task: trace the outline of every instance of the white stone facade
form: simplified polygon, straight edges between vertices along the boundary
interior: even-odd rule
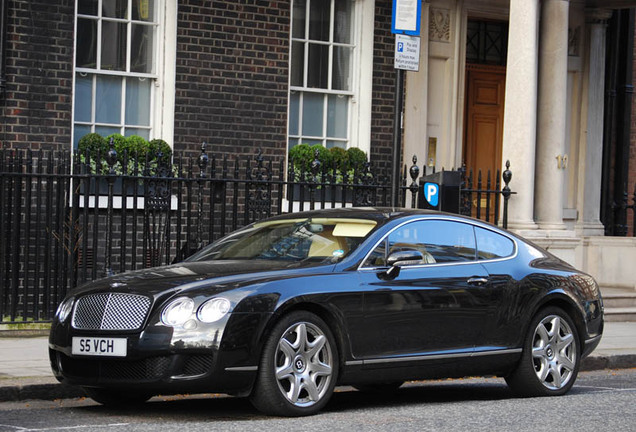
[[[414,153],[423,161],[429,162],[428,148],[429,138],[436,140],[435,169],[459,167],[463,164],[466,94],[466,33],[469,18],[509,22],[503,130],[502,165],[510,159],[513,176],[510,186],[517,194],[510,199],[509,228],[522,234],[578,267],[589,272],[605,286],[636,286],[636,273],[620,271],[636,261],[636,240],[603,238],[603,227],[600,222],[601,158],[603,143],[603,113],[606,23],[611,16],[612,1],[603,3],[603,10],[594,2],[579,0],[432,0],[423,2],[420,66],[419,72],[407,72],[404,120],[404,160],[409,160]]]

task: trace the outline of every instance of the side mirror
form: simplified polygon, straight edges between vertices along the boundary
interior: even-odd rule
[[[399,275],[401,266],[411,264],[420,263],[424,258],[423,254],[419,251],[415,250],[407,250],[403,251],[392,252],[387,259],[387,263],[390,267],[387,271],[383,272],[378,275],[381,279],[388,280],[394,279]]]
[[[387,265],[392,267],[398,265],[405,265],[410,264],[409,261],[421,262],[425,258],[421,251],[414,250],[405,250],[391,253],[387,259]]]

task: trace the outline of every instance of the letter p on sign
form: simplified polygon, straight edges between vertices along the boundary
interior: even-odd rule
[[[437,207],[439,200],[439,185],[435,183],[428,183],[428,182],[424,184],[424,192],[426,201],[432,206]]]

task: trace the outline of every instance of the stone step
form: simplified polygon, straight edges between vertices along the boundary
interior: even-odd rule
[[[617,308],[632,307],[636,307],[636,293],[631,293],[617,294],[614,293],[610,294],[603,294],[603,300],[605,308]]]
[[[605,307],[604,313],[604,317],[605,321],[612,322],[636,322],[636,307],[623,307],[609,308]]]

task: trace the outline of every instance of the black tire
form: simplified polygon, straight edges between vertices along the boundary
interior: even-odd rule
[[[101,404],[109,407],[124,408],[136,406],[142,404],[152,397],[152,395],[147,393],[139,393],[131,391],[125,391],[100,388],[93,388],[85,387],[83,389],[88,397]]]
[[[391,393],[397,391],[404,383],[404,381],[393,381],[395,382],[373,383],[368,383],[352,385],[355,389],[361,392],[370,393]]]
[[[505,378],[508,385],[519,396],[526,397],[563,395],[569,391],[575,382],[580,366],[580,344],[576,327],[568,314],[558,307],[548,307],[538,312],[531,322],[524,343],[521,360],[514,371]]]
[[[295,311],[284,316],[275,324],[267,338],[262,353],[257,378],[250,399],[255,407],[266,414],[284,416],[302,416],[311,415],[322,409],[331,397],[338,375],[338,353],[333,335],[326,323],[315,314],[305,311]]]

